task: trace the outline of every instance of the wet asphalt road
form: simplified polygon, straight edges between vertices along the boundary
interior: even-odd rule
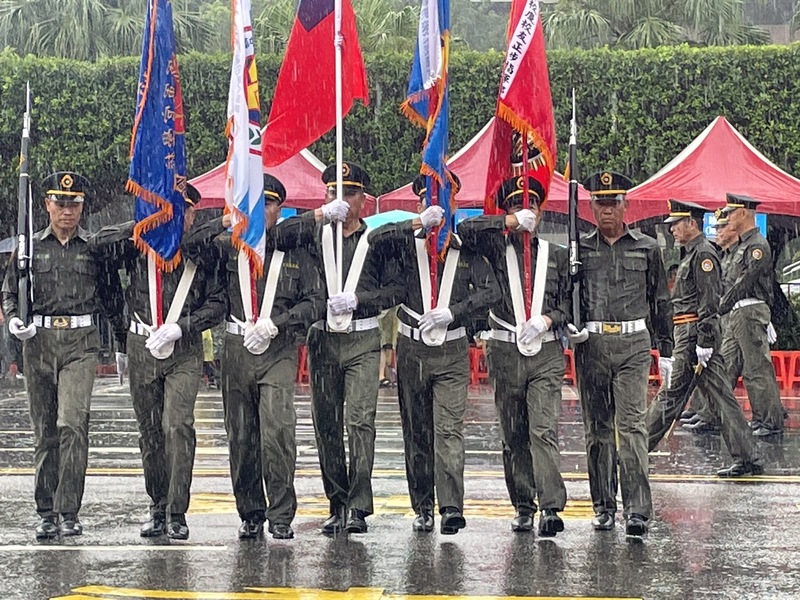
[[[295,540],[240,543],[235,536],[238,523],[227,472],[227,453],[219,392],[203,390],[197,404],[198,445],[192,503],[188,517],[191,534],[189,542],[147,541],[138,537],[138,527],[147,514],[135,422],[126,388],[109,379],[98,382],[92,408],[90,468],[82,517],[87,532],[82,537],[39,546],[32,537],[36,519],[32,499],[32,440],[25,399],[21,394],[0,400],[0,505],[3,526],[0,532],[0,599],[196,598],[213,599],[392,599],[421,596],[667,598],[800,598],[800,431],[791,428],[780,441],[760,442],[767,461],[767,475],[744,482],[719,482],[710,475],[730,461],[718,437],[677,432],[651,456],[652,487],[656,516],[645,542],[626,541],[620,523],[615,532],[593,532],[579,406],[573,390],[565,386],[560,429],[563,468],[570,500],[564,515],[567,530],[551,541],[510,532],[509,522],[512,516],[502,475],[499,435],[489,388],[472,389],[465,430],[467,448],[465,530],[455,536],[413,534],[403,469],[402,440],[395,396],[383,391],[379,407],[375,476],[376,514],[369,518],[369,534],[329,539],[318,532],[328,510],[319,475],[307,389],[298,388],[298,511]],[[800,411],[797,399],[786,399],[794,424]]]

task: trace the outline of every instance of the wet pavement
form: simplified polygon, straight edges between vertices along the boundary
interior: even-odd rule
[[[475,596],[483,598],[529,597],[674,598],[800,598],[800,431],[792,427],[780,440],[759,443],[766,458],[767,475],[738,482],[716,481],[713,472],[731,461],[718,436],[676,432],[650,456],[655,519],[644,542],[626,540],[620,522],[614,532],[593,532],[580,410],[573,388],[564,387],[559,439],[569,499],[564,516],[567,531],[552,540],[510,531],[512,513],[503,480],[498,427],[489,387],[471,388],[466,427],[466,529],[456,536],[413,534],[403,466],[402,442],[396,396],[382,390],[378,413],[374,485],[376,512],[369,520],[369,534],[329,539],[318,532],[328,510],[319,474],[307,388],[298,388],[298,513],[295,540],[239,542],[236,537],[238,522],[229,482],[220,393],[202,390],[196,409],[198,444],[192,502],[188,517],[191,534],[189,542],[147,541],[138,537],[138,527],[147,513],[135,421],[126,387],[111,380],[100,380],[92,404],[90,468],[82,514],[85,535],[50,544],[36,544],[32,537],[36,519],[32,498],[32,436],[23,395],[0,399],[0,503],[4,522],[0,535],[0,566],[4,573],[0,598],[95,600],[101,598],[380,599]],[[784,399],[796,424],[800,406],[795,398]]]

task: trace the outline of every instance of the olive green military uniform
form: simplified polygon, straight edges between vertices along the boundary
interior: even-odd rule
[[[398,391],[404,440],[406,472],[412,507],[417,514],[433,510],[435,488],[440,512],[449,506],[463,511],[464,487],[463,481],[464,459],[463,419],[466,407],[469,367],[467,331],[473,316],[486,311],[500,298],[492,269],[484,257],[463,246],[457,236],[452,236],[447,254],[459,250],[449,305],[454,321],[448,325],[448,336],[441,346],[429,346],[423,341],[418,319],[424,312],[416,241],[424,239],[423,234],[413,231],[411,220],[402,223],[386,225],[375,231],[374,251],[390,252],[399,258],[401,268],[399,276],[405,287],[402,307],[398,314],[400,333],[397,348]],[[438,297],[443,293],[441,287],[445,261],[439,260],[437,273]],[[421,276],[431,277],[427,269]]]
[[[77,514],[81,506],[88,458],[88,432],[91,396],[100,342],[93,316],[102,309],[119,284],[118,274],[90,256],[88,242],[89,234],[80,227],[67,244],[61,244],[49,227],[34,234],[32,269],[34,292],[30,312],[37,331],[35,336],[23,342],[26,382],[35,442],[35,499],[38,513],[43,517],[65,514]],[[18,278],[17,261],[14,253],[3,286],[3,310],[7,320],[18,316]]]
[[[566,324],[569,307],[569,283],[566,251],[550,246],[545,291],[541,315],[552,318],[552,330],[548,332],[539,352],[530,357],[522,355],[516,345],[516,335],[500,325],[498,319],[510,324],[515,324],[510,278],[506,264],[506,249],[508,243],[514,244],[519,264],[519,272],[523,274],[523,235],[505,235],[505,216],[482,216],[466,220],[459,225],[459,231],[465,243],[485,253],[494,267],[500,290],[500,300],[493,306],[489,319],[491,331],[487,346],[489,372],[495,388],[495,402],[502,433],[504,474],[511,502],[517,510],[536,512],[538,502],[541,509],[563,510],[566,503],[566,489],[561,475],[557,433],[564,365],[563,349],[555,331]],[[531,236],[531,251],[532,265],[536,264],[540,246],[539,237]]]
[[[148,259],[136,249],[131,239],[134,222],[103,228],[92,240],[94,252],[126,270],[130,281],[126,291],[128,311],[132,319],[127,339],[131,396],[138,424],[146,490],[151,499],[151,514],[184,515],[188,508],[196,441],[194,425],[194,407],[202,375],[203,350],[202,331],[214,327],[224,317],[226,305],[220,270],[219,253],[210,245],[189,252],[184,249],[182,261],[174,271],[161,274],[162,306],[163,315],[167,316],[188,259],[196,263],[197,270],[177,323],[183,336],[175,342],[173,354],[163,360],[156,359],[146,347],[151,317],[148,277]]]
[[[725,316],[729,334],[724,340],[722,349],[732,388],[741,372],[752,409],[752,420],[773,431],[781,431],[783,427],[783,412],[766,332],[771,316],[770,306],[773,300],[773,282],[774,274],[770,248],[766,239],[755,228],[740,235],[740,242],[733,247],[729,266],[725,276],[725,291],[720,304],[720,314]]]
[[[401,286],[388,276],[390,258],[369,250],[355,291],[359,304],[353,313],[351,329],[347,332],[329,331],[325,321],[319,321],[309,330],[307,343],[312,400],[312,413],[325,492],[330,504],[331,515],[344,509],[357,509],[368,515],[373,513],[371,476],[374,459],[375,421],[379,381],[378,376],[380,360],[380,334],[377,317],[382,310],[396,305]],[[317,224],[312,211],[299,217],[287,219],[272,229],[278,249],[289,252],[297,248],[310,248],[318,261],[322,255],[322,226]],[[359,241],[368,229],[363,222],[358,230],[343,239],[343,273],[347,276]],[[349,466],[345,451],[343,425],[347,428],[349,452]]]
[[[283,256],[270,318],[279,331],[263,354],[255,355],[244,347],[241,323],[245,321],[238,267],[238,253],[231,244],[231,234],[222,232],[221,219],[216,219],[207,225],[219,232],[216,242],[222,251],[225,265],[229,314],[221,360],[223,401],[233,489],[238,512],[242,520],[263,521],[266,516],[271,524],[290,524],[296,515],[297,503],[294,481],[296,460],[296,414],[294,406],[294,388],[297,365],[297,350],[294,340],[298,334],[305,334],[309,326],[324,314],[324,295],[318,265],[304,249],[297,249]],[[267,276],[274,253],[274,241],[268,233],[263,275],[256,280],[257,293],[253,303],[260,309],[264,296]]]
[[[579,390],[584,418],[590,487],[595,513],[616,513],[617,466],[618,464],[625,517],[635,514],[648,518],[653,514],[648,476],[648,438],[645,418],[648,377],[651,362],[650,337],[644,323],[649,317],[660,353],[666,358],[672,355],[671,314],[665,271],[657,243],[654,239],[625,227],[624,235],[611,246],[597,229],[580,240],[582,319],[589,331],[588,341],[576,346],[575,355]]]
[[[648,409],[647,420],[649,435],[649,450],[653,451],[679,415],[687,401],[687,393],[695,376],[694,368],[697,363],[696,347],[713,348],[715,352],[696,380],[698,387],[709,401],[715,415],[719,415],[722,435],[730,453],[736,462],[751,463],[756,460],[756,448],[742,410],[733,394],[729,384],[723,358],[719,352],[721,337],[718,309],[722,288],[720,262],[713,246],[702,234],[684,245],[685,254],[680,264],[672,297],[675,346],[673,353],[675,360],[669,388],[664,385]]]

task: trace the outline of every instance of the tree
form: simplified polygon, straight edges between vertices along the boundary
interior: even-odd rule
[[[587,48],[605,46],[631,49],[683,43],[706,45],[762,44],[768,41],[768,34],[763,29],[747,24],[744,19],[744,0],[559,0],[546,17],[544,23],[549,46],[566,48],[577,47]]]

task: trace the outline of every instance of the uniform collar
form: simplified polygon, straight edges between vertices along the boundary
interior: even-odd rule
[[[759,233],[758,227],[753,227],[753,228],[744,233],[739,236],[740,237],[740,241],[743,242],[748,240],[752,237],[753,237]]]
[[[89,240],[89,234],[86,230],[79,226],[78,225],[75,235],[73,236],[78,238],[85,242]],[[49,225],[41,232],[41,239],[43,240],[52,235],[55,239],[55,235],[53,233],[51,225]]]
[[[640,241],[642,234],[631,229],[630,229],[627,224],[624,227],[624,232],[620,239],[629,236],[635,241]],[[602,237],[599,231],[599,228],[596,227],[584,238],[588,241],[590,241],[597,245]]]
[[[686,250],[690,250],[700,244],[706,239],[704,235],[700,234],[688,242],[684,246]]]

